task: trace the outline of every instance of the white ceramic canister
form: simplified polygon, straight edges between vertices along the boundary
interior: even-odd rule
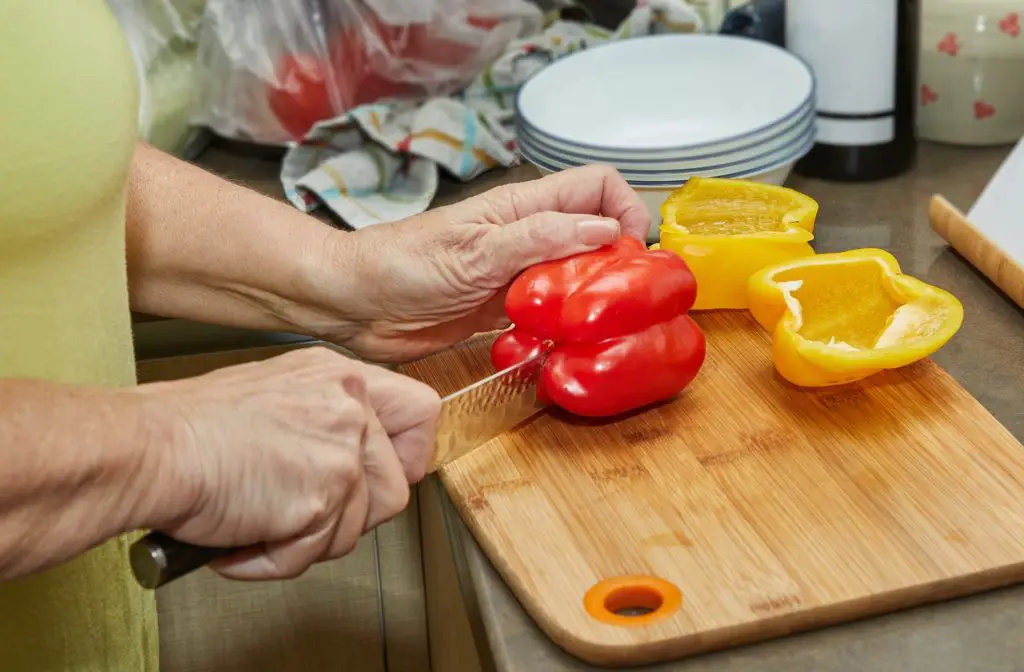
[[[921,139],[965,145],[995,145],[1016,142],[1024,135],[1024,0],[924,0],[922,9],[918,73],[917,132]]]

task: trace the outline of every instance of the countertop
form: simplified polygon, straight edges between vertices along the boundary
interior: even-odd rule
[[[913,171],[892,180],[861,184],[830,183],[793,176],[787,184],[816,198],[821,205],[814,246],[821,253],[860,247],[881,247],[894,252],[906,272],[954,292],[965,306],[965,321],[960,333],[933,357],[1020,440],[1024,441],[1024,313],[955,253],[930,229],[927,213],[928,198],[938,192],[966,212],[1011,147],[978,149],[922,144]],[[972,597],[919,608],[646,669],[685,672],[794,672],[858,672],[865,670],[916,672],[1018,672],[1024,669],[1024,585]],[[449,524],[464,579],[462,589],[488,650],[486,667],[511,672],[594,669],[563,652],[541,633],[520,606],[456,515],[450,514]],[[214,145],[198,158],[199,165],[280,198],[276,161]],[[503,182],[533,179],[533,168],[523,166],[507,171],[494,171],[466,186],[445,180],[436,204],[451,202]]]

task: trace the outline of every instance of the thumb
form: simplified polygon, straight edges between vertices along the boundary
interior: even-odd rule
[[[492,232],[493,240],[487,241],[496,267],[491,271],[502,276],[501,280],[506,282],[526,268],[539,263],[594,250],[613,243],[620,237],[620,223],[615,219],[586,215],[544,211],[516,221]]]

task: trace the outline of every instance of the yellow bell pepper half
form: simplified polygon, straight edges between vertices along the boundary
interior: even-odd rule
[[[674,252],[685,260],[697,279],[697,298],[692,310],[747,309],[747,284],[751,275],[764,267],[789,260],[812,256],[811,243],[818,204],[808,196],[784,187],[734,179],[691,177],[684,186],[671,194],[661,206],[660,248]]]
[[[796,260],[762,269],[750,278],[748,291],[751,313],[760,324],[773,333],[773,360],[778,373],[797,386],[820,387],[857,381],[882,370],[898,368],[927,357],[943,346],[959,329],[963,320],[963,305],[950,293],[903,274],[896,259],[885,250],[861,249]]]

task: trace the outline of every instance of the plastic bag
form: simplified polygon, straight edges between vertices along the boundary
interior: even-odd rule
[[[542,18],[539,8],[523,0],[255,0],[208,0],[200,39],[201,101],[196,120],[223,136],[275,145],[300,138],[315,122],[334,117],[362,104],[391,99],[417,99],[450,94],[466,86],[487,64],[502,54],[512,40],[540,30]]]
[[[190,122],[197,103],[195,68],[197,55],[199,30],[206,0],[106,0],[119,22],[128,42],[139,74],[140,92],[139,127],[140,137],[157,147],[174,154],[188,155],[190,144],[200,133]]]

